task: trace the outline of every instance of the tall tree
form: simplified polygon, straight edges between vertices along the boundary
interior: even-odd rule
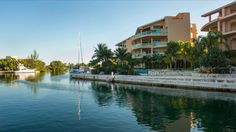
[[[92,60],[93,60],[98,63],[101,62],[102,64],[108,62],[109,60],[110,62],[113,56],[113,54],[111,50],[111,49],[108,48],[105,43],[99,43],[97,46],[97,48],[95,48],[94,55],[92,56]]]
[[[165,56],[169,58],[165,60],[169,60],[170,58],[171,62],[174,62],[175,66],[174,64],[174,68],[176,68],[176,63],[177,59],[179,56],[180,47],[178,43],[178,42],[171,41],[167,43],[167,49],[165,53],[167,55]],[[170,63],[170,68],[172,68],[172,66]]]
[[[16,59],[12,58],[8,58],[4,59],[0,59],[0,72],[1,70],[6,71],[13,71],[18,70],[18,61]]]
[[[57,74],[64,73],[67,69],[66,64],[65,64],[58,60],[56,60],[51,62],[50,61],[50,65],[48,67],[53,74]]]
[[[152,66],[151,67],[152,63],[152,56],[148,55],[144,56],[143,55],[142,61],[145,65],[145,68],[150,69]]]
[[[124,66],[125,63],[127,63],[128,55],[127,49],[120,47],[118,47],[114,52],[116,58],[119,65],[120,64],[122,66]]]
[[[208,72],[215,72],[219,73],[222,71],[214,71],[214,69],[218,69],[227,68],[229,62],[226,57],[221,50],[222,46],[228,47],[226,43],[224,43],[224,39],[222,33],[220,32],[214,32],[210,31],[207,35],[208,36],[201,37],[200,36],[196,44],[197,54],[199,55],[198,60],[199,66],[204,67],[211,70]]]
[[[39,55],[35,49],[31,55],[30,54],[30,59],[32,59],[34,61],[38,60],[39,56]]]
[[[229,48],[227,44],[228,43],[225,43],[223,35],[221,32],[215,32],[211,31],[209,32],[208,32],[207,36],[200,36],[198,39],[197,44],[199,44],[203,47],[202,48],[206,49],[204,50],[207,51],[212,48],[219,48],[219,46],[225,46],[223,47],[227,49]]]
[[[190,60],[192,52],[192,46],[190,42],[178,41],[178,43],[180,47],[179,51],[181,58],[182,60],[183,58],[184,64],[183,68],[186,68],[187,64],[187,60]]]
[[[102,43],[99,43],[95,49],[94,51],[94,55],[92,56],[92,60],[90,61],[90,65],[93,66],[95,66],[97,68],[96,71],[102,71],[108,74],[109,73],[113,71],[115,66],[114,65],[113,54],[112,50],[107,47],[106,44]]]

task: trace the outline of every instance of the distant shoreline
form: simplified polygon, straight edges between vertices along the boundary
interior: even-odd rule
[[[2,74],[7,73],[14,73],[12,74],[19,73],[38,73],[39,71],[32,72],[24,71],[0,71],[0,73],[4,73]]]

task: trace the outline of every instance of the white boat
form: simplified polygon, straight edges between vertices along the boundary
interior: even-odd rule
[[[34,73],[37,71],[34,69],[30,69],[26,68],[23,64],[19,64],[18,67],[19,70],[14,72],[17,73]]]

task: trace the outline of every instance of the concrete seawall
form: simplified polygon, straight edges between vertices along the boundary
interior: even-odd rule
[[[236,78],[234,77],[226,77],[222,78],[218,77],[205,77],[185,76],[170,76],[166,77],[160,76],[147,76],[117,75],[113,76],[109,75],[103,75],[83,74],[71,74],[71,77],[77,79],[93,80],[98,81],[114,82],[121,83],[134,84],[150,86],[162,86],[175,88],[196,89],[206,90],[221,91],[232,92],[236,92]]]

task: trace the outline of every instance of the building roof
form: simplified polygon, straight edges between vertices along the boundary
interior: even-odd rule
[[[118,46],[124,42],[132,38],[133,37],[128,37],[128,38],[114,45]]]
[[[138,29],[140,29],[146,26],[152,25],[153,24],[164,20],[164,18],[157,20],[144,25],[138,27]]]
[[[143,27],[151,25],[158,22],[164,21],[164,18],[160,19],[157,20],[144,25],[140,26],[136,29],[136,33],[135,34],[139,31],[138,30],[143,28]]]
[[[160,19],[157,20],[146,24],[138,27],[136,31],[136,34],[140,28],[141,30],[142,28],[153,24],[159,22],[163,21],[167,18],[173,18],[177,17],[182,14],[186,14],[190,12],[182,12],[180,13],[179,13],[175,16],[165,16],[164,18]]]
[[[236,1],[235,1],[233,2],[232,2],[228,4],[223,6],[211,11],[206,13],[202,15],[202,17],[206,17],[210,15],[214,14],[218,12],[223,8],[228,7],[234,5],[236,5]]]

